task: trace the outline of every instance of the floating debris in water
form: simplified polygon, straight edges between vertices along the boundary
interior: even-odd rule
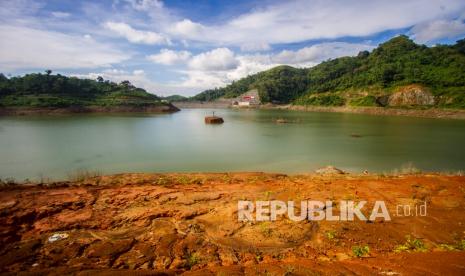
[[[215,115],[214,111],[212,115],[213,116],[206,116],[205,119],[205,123],[208,124],[220,124],[224,123],[224,122],[223,118],[216,116]]]
[[[208,116],[206,117],[205,118],[205,123],[208,124],[220,124],[224,123],[224,121],[221,117],[213,116]]]

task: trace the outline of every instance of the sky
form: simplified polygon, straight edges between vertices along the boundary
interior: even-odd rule
[[[355,55],[360,51],[373,49],[379,44],[397,35],[405,34],[418,43],[433,46],[437,44],[450,44],[465,37],[465,1],[461,0],[248,0],[223,1],[217,0],[105,0],[101,1],[57,0],[0,0],[0,72],[8,76],[20,75],[52,69],[54,73],[94,79],[98,76],[117,82],[128,80],[151,93],[164,96],[174,94],[189,96],[210,88],[221,87],[241,78],[283,64],[298,67],[310,67],[328,59]]]

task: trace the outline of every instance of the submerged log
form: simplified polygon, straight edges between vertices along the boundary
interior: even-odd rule
[[[206,117],[205,118],[205,123],[208,124],[220,124],[224,123],[224,122],[223,118],[216,116],[208,116]]]

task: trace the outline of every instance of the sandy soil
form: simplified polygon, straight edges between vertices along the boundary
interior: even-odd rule
[[[66,182],[43,185],[4,185],[0,192],[0,273],[13,274],[21,271],[30,273],[115,275],[122,274],[203,275],[465,275],[465,251],[457,245],[465,240],[465,177],[430,174],[393,176],[317,175],[290,176],[278,174],[248,173],[228,174],[126,174],[96,177],[74,182]],[[367,200],[369,206],[376,200],[384,200],[392,217],[392,221],[310,221],[294,222],[283,216],[274,222],[238,222],[237,217],[237,200],[275,200],[321,200]],[[397,216],[396,206],[417,206],[425,202],[427,206],[427,216]],[[399,253],[394,252],[397,247],[406,243],[406,234],[425,245],[424,249],[412,247]],[[354,255],[353,246],[369,247],[369,252],[360,257]],[[64,234],[61,240],[51,242],[48,238],[57,233]]]

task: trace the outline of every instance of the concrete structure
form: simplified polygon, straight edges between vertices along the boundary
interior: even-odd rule
[[[245,107],[257,106],[261,103],[260,100],[259,94],[257,89],[253,89],[253,90],[248,91],[245,93],[234,99],[233,98],[232,106]]]

